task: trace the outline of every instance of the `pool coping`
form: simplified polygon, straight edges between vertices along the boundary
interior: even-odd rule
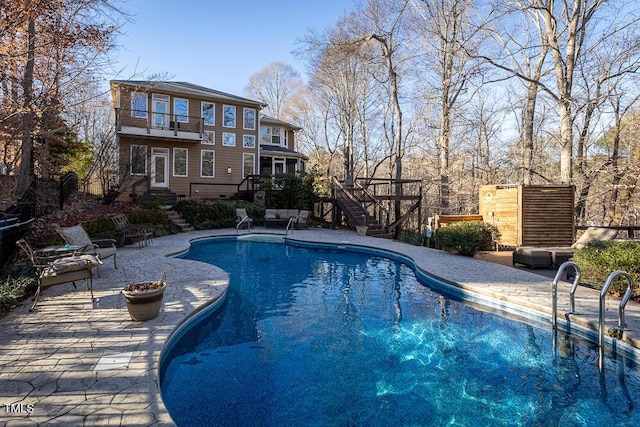
[[[168,338],[189,315],[203,311],[208,304],[223,300],[228,284],[228,274],[214,266],[171,256],[185,252],[193,241],[213,237],[255,234],[278,234],[268,230],[241,231],[226,229],[191,232],[154,239],[154,244],[142,249],[134,245],[119,249],[117,271],[108,259],[101,269],[102,277],[94,279],[95,300],[92,304],[88,293],[81,285],[76,292],[70,284],[45,289],[35,311],[28,313],[29,301],[22,302],[0,321],[4,333],[0,335],[0,412],[0,423],[80,425],[174,425],[159,395],[158,372],[160,356]],[[291,241],[368,248],[389,251],[412,260],[418,270],[440,278],[464,292],[478,294],[494,300],[506,309],[514,305],[538,312],[550,319],[550,280],[535,274],[508,267],[390,240],[361,236],[353,232],[323,229],[295,230],[286,236]],[[144,323],[130,321],[120,290],[127,280],[159,277],[165,266],[169,268],[167,276],[168,287],[160,316]],[[583,314],[569,317],[571,324],[597,327],[599,292],[581,288],[576,296],[577,310]],[[631,328],[623,337],[640,348],[640,305],[630,302],[626,312],[626,319]],[[559,313],[567,309],[570,284],[559,283]],[[607,299],[607,325],[613,325],[617,318],[617,302]],[[95,369],[106,356],[122,362],[113,369]]]

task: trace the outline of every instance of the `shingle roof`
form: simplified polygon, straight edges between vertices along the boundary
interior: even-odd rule
[[[264,103],[254,100],[223,92],[186,82],[162,81],[127,80],[112,80],[110,84],[134,86],[139,88],[172,92],[199,97],[220,99],[257,105],[263,107],[267,105]]]
[[[265,145],[261,144],[260,147],[261,151],[283,154],[289,155],[295,157],[300,157],[304,159],[309,159],[303,154],[295,151],[281,146],[269,145]]]
[[[261,120],[261,122],[265,122],[273,124],[278,124],[283,126],[287,126],[295,130],[301,130],[301,128],[289,122],[288,122],[278,119],[272,117],[264,114],[260,114]]]

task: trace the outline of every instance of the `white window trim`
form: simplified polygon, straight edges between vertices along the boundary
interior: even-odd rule
[[[148,163],[147,159],[148,155],[148,148],[146,145],[138,144],[132,144],[130,147],[130,156],[129,160],[130,162],[129,169],[129,173],[133,176],[145,176],[147,175],[148,167]],[[143,147],[144,149],[144,172],[142,173],[135,173],[132,171],[133,163],[133,155],[134,147]]]
[[[243,148],[251,148],[251,149],[255,148],[256,144],[256,139],[255,135],[245,134],[243,134],[242,138],[242,142]],[[253,138],[253,146],[251,146],[245,145],[245,137],[249,137]]]
[[[200,177],[203,178],[215,178],[215,152],[214,150],[210,150],[203,149],[201,150],[200,167]],[[210,176],[204,176],[203,173],[203,164],[204,154],[206,153],[212,153],[212,175]]]
[[[250,155],[253,159],[253,164],[252,175],[255,175],[256,169],[256,163],[255,159],[256,157],[255,153],[243,153],[241,171],[242,169],[243,179],[247,177],[244,167],[245,165],[245,157]]]
[[[173,150],[173,163],[172,167],[173,173],[171,174],[175,177],[188,177],[188,148],[174,147]],[[184,151],[185,153],[185,173],[184,175],[180,175],[176,174],[176,153],[179,151]]]
[[[243,110],[243,129],[246,130],[255,130],[256,126],[256,110],[257,109],[244,107]],[[253,112],[253,127],[246,127],[246,122],[245,117],[246,119],[246,114],[249,110]]]
[[[222,119],[222,123],[223,127],[228,128],[236,128],[237,118],[237,111],[236,106],[231,105],[223,104]],[[233,109],[233,124],[232,126],[228,126],[225,122],[225,111],[228,107],[229,108]]]
[[[149,107],[148,104],[149,103],[148,96],[146,93],[142,92],[131,92],[130,98],[131,110],[131,116],[135,118],[148,118]],[[144,97],[145,101],[145,110],[144,115],[142,115],[141,110],[135,110],[134,103],[134,98],[138,95]]]
[[[189,101],[188,99],[175,97],[173,101],[173,111],[176,123],[177,122],[184,123],[188,123],[189,121]],[[176,111],[176,102],[179,101],[185,101],[186,103],[186,115],[178,115]]]
[[[206,126],[215,126],[215,112],[216,108],[215,107],[215,103],[211,102],[201,101],[201,115],[203,119],[203,124]],[[205,123],[204,120],[204,105],[206,104],[210,104],[214,107],[212,108],[213,116],[213,123],[209,124]]]
[[[235,133],[229,132],[223,132],[222,139],[222,145],[226,147],[236,147],[237,145],[237,138]],[[226,144],[227,135],[228,136],[233,136],[233,144]]]
[[[215,145],[215,131],[209,130],[204,130],[203,133],[203,138],[201,142],[201,144],[212,146]],[[212,141],[211,143],[207,142],[205,142],[204,134],[212,134]]]

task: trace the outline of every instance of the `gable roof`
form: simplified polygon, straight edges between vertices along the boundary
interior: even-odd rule
[[[254,100],[227,93],[186,82],[137,80],[112,80],[110,85],[115,86],[121,85],[126,86],[131,86],[142,89],[162,91],[204,98],[212,98],[255,105],[262,109],[268,104]]]

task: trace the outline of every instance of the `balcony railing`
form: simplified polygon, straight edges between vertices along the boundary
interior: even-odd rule
[[[193,139],[202,139],[204,128],[204,121],[201,117],[172,114],[120,108],[116,108],[116,127],[119,133],[139,135],[147,135]]]

